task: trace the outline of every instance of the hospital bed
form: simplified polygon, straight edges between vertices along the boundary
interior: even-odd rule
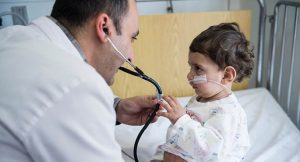
[[[260,0],[261,11],[259,27],[260,31],[260,36],[258,48],[256,82],[257,84],[255,88],[248,88],[248,81],[234,85],[234,92],[247,113],[249,132],[252,146],[244,161],[247,162],[300,162],[300,108],[299,104],[300,96],[299,92],[300,86],[300,78],[299,73],[295,70],[300,68],[296,61],[300,59],[300,46],[296,42],[300,42],[300,34],[299,13],[300,3],[284,1],[277,3],[274,9],[274,14],[270,16],[266,15],[265,4]],[[192,38],[209,26],[223,22],[230,22],[234,21],[239,23],[243,32],[250,39],[251,11],[221,11],[219,12],[188,13],[148,16],[142,16],[140,20],[140,25],[141,34],[138,41],[133,45],[136,53],[135,63],[147,73],[160,83],[165,94],[176,96],[180,103],[184,106],[193,94],[193,90],[189,87],[185,76],[188,72],[187,61],[188,48]],[[170,123],[166,118],[160,118],[157,122],[150,125],[144,133],[138,145],[138,153],[139,161],[144,162],[149,161],[155,150],[158,145],[164,142],[166,135],[166,130]],[[155,90],[152,86],[133,77],[119,72],[113,90],[118,95],[122,97],[127,97],[146,94],[151,95],[155,94]],[[136,137],[142,126],[130,126],[122,124],[116,127],[116,138],[122,147],[124,159],[128,162],[133,161],[133,146]],[[270,38],[264,37],[267,34],[264,29],[270,25]]]

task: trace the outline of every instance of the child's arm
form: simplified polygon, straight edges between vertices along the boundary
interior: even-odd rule
[[[189,115],[185,114],[185,110],[180,106],[176,99],[168,96],[164,98],[167,103],[161,103],[161,106],[165,108],[168,112],[158,112],[158,115],[166,117],[174,124],[171,127],[167,139],[167,145],[172,146],[175,144],[182,152],[187,154],[184,156],[190,156],[194,159],[208,161],[206,160],[216,161],[224,159],[226,155],[232,146],[233,142],[234,134],[236,129],[237,123],[231,114],[217,114],[212,117],[203,125],[197,121],[192,120]]]
[[[190,156],[197,160],[212,161],[219,161],[225,158],[224,156],[229,152],[232,146],[233,142],[234,128],[233,130],[231,126],[232,122],[232,118],[227,115],[217,115],[209,120],[203,125],[197,121],[192,120],[188,115],[184,115],[173,125],[167,138],[167,144],[175,144],[182,150],[187,153],[187,156]]]

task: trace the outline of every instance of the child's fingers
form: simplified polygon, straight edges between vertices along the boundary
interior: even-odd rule
[[[162,109],[164,109],[168,111],[172,110],[171,106],[165,101],[164,102],[163,100],[159,102],[161,110]]]
[[[171,107],[176,107],[176,105],[174,101],[172,100],[170,96],[163,96],[163,98],[170,106]]]
[[[174,97],[173,96],[169,96],[176,105],[180,105],[179,104],[178,100]]]
[[[162,116],[168,118],[169,114],[167,113],[169,112],[161,111],[160,110],[156,112],[157,117],[158,116]]]

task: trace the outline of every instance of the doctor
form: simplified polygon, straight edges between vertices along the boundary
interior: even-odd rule
[[[0,84],[0,162],[101,162],[122,162],[121,149],[115,138],[114,130],[116,121],[131,125],[143,125],[156,102],[151,96],[139,96],[120,100],[114,96],[109,86],[113,84],[115,75],[119,68],[124,62],[108,41],[108,37],[120,51],[127,54],[128,59],[133,60],[133,52],[132,45],[138,34],[138,14],[135,0],[56,0],[50,17],[40,17],[27,26],[14,26],[0,30],[0,71],[1,75]]]

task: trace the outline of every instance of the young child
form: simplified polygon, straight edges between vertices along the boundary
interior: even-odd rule
[[[161,102],[161,109],[157,112],[158,116],[162,116],[168,118],[172,124],[168,129],[166,143],[158,147],[157,152],[154,156],[153,161],[163,160],[164,153],[176,155],[180,159],[190,162],[240,162],[245,156],[250,146],[247,124],[246,114],[231,90],[233,82],[239,82],[251,75],[254,64],[254,58],[253,49],[249,49],[249,43],[240,31],[238,24],[234,23],[223,23],[218,25],[210,27],[199,35],[192,41],[188,58],[188,62],[191,68],[187,76],[191,86],[195,89],[196,95],[192,97],[184,109],[180,105],[174,97],[168,96],[163,97],[166,102]]]

